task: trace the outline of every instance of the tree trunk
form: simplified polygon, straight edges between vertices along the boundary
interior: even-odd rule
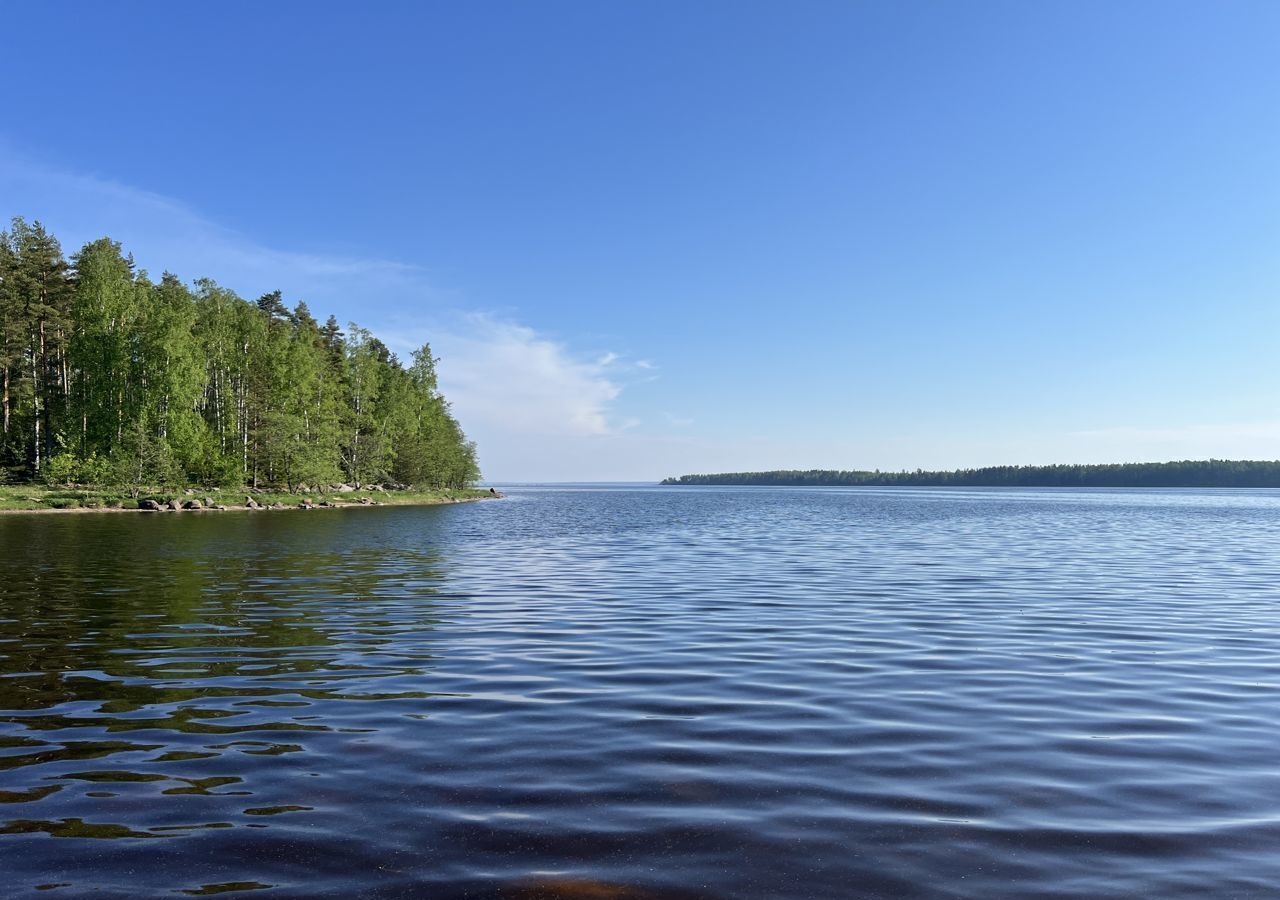
[[[32,360],[33,406],[33,438],[34,472],[38,474],[41,466],[41,442],[40,423],[41,415],[39,382],[37,377],[38,369],[36,357],[33,352]]]
[[[49,404],[47,397],[45,403],[40,403],[40,383],[33,379],[33,386],[35,390],[35,408],[36,414],[35,437],[36,441],[35,460],[35,471],[39,471],[41,463],[41,447],[40,418],[42,414],[47,416]],[[47,372],[47,365],[45,323],[42,318],[39,323],[39,367]],[[44,440],[48,440],[48,429],[46,426]],[[33,361],[33,372],[37,362]]]

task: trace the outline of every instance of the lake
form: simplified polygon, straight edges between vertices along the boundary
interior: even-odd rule
[[[0,516],[0,863],[7,897],[200,895],[275,897],[1262,897],[1280,896],[1280,492],[610,487],[510,488],[508,500],[455,506],[295,512]]]

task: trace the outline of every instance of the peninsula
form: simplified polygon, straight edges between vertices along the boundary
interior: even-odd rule
[[[0,509],[197,507],[347,505],[358,495],[368,502],[442,502],[490,495],[472,489],[479,476],[475,452],[438,387],[435,358],[426,344],[413,351],[407,364],[371,333],[351,323],[344,332],[333,315],[322,325],[301,300],[287,307],[279,290],[250,301],[206,278],[187,285],[168,272],[154,281],[109,237],[90,241],[67,259],[56,239],[38,223],[15,218],[7,231],[0,231]]]
[[[681,476],[664,479],[662,485],[847,486],[1052,487],[1166,488],[1175,487],[1224,488],[1280,488],[1280,461],[1223,460],[1211,459],[1202,461],[1101,464],[1063,464],[1039,466],[1000,466],[942,471],[921,470],[892,472],[851,470],[785,470]]]

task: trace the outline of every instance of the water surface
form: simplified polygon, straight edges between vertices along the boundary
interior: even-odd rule
[[[512,490],[510,500],[460,506],[273,513],[0,516],[0,864],[7,896],[490,897],[1265,897],[1280,891],[1280,494],[1264,491],[1084,491],[868,489],[589,488]]]

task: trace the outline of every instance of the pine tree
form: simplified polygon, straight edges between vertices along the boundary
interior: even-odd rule
[[[18,369],[22,356],[24,325],[15,280],[16,257],[9,232],[0,230],[0,421],[0,466],[14,463],[9,442],[13,417],[12,397],[14,380],[18,377]]]
[[[71,293],[67,264],[57,240],[47,233],[38,221],[29,225],[20,218],[14,218],[9,237],[11,256],[8,292],[11,296],[11,325],[7,330],[20,351],[15,372],[11,373],[9,392],[14,411],[23,421],[26,438],[23,464],[35,475],[54,444],[53,421],[66,407],[68,369],[66,353]]]

